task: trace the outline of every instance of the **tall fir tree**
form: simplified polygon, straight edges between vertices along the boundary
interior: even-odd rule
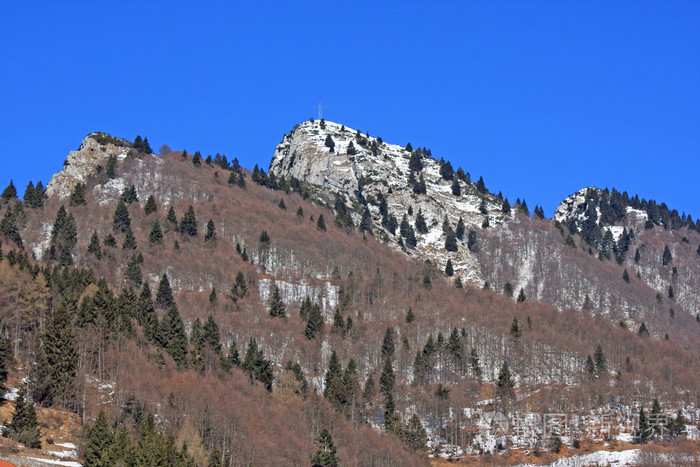
[[[111,449],[114,442],[114,434],[110,428],[104,411],[100,411],[94,424],[89,428],[87,444],[83,453],[83,467],[108,467],[114,464],[117,459],[113,459]]]
[[[124,233],[131,225],[131,221],[129,213],[126,205],[122,199],[120,199],[115,210],[113,217],[113,228],[115,231]]]
[[[12,416],[12,420],[9,424],[3,431],[3,436],[13,439],[30,448],[37,449],[41,447],[40,435],[41,436],[35,409],[33,403],[27,400],[27,394],[23,385],[19,390],[18,394],[15,400],[15,407]]]
[[[153,195],[150,195],[147,200],[144,207],[144,212],[146,216],[147,216],[153,213],[157,212],[157,205],[155,199]]]
[[[275,286],[272,291],[269,301],[269,312],[272,317],[279,317],[286,318],[286,312],[285,310],[286,306],[283,301],[281,295],[279,288]]]
[[[330,432],[324,428],[320,433],[316,441],[318,446],[317,450],[311,457],[311,463],[312,467],[337,467],[339,464],[339,460],[337,456],[337,450],[333,443]]]
[[[163,320],[160,330],[166,352],[171,356],[178,366],[184,365],[187,357],[187,345],[188,341],[185,332],[185,327],[176,305],[173,302],[168,309],[168,311]]]
[[[163,243],[163,233],[160,224],[160,222],[156,219],[153,224],[151,229],[149,233],[149,244],[159,245]]]
[[[180,233],[191,236],[197,236],[198,223],[195,214],[194,209],[191,204],[187,209],[180,223]]]
[[[157,291],[155,303],[157,307],[164,309],[168,309],[174,304],[174,300],[167,273],[163,273]]]
[[[94,229],[87,248],[87,253],[92,255],[99,260],[102,256],[102,252],[99,239],[97,233]]]

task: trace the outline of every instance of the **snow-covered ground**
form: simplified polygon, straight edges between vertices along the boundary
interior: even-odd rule
[[[637,457],[640,452],[639,448],[622,451],[597,451],[592,453],[573,456],[562,458],[551,464],[552,467],[573,467],[596,466],[606,466],[611,465],[620,466],[635,465]],[[520,464],[520,467],[535,467],[537,464]]]

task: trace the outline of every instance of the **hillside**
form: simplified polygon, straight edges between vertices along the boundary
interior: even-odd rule
[[[128,141],[89,135],[41,195],[29,189],[23,200],[2,196],[1,330],[20,366],[9,365],[13,381],[24,381],[37,405],[65,410],[91,425],[103,408],[112,427],[124,427],[134,443],[144,430],[144,414],[153,414],[156,433],[173,436],[178,451],[187,442],[187,454],[200,466],[217,451],[231,464],[306,464],[318,449],[321,431],[328,428],[342,465],[421,465],[428,462],[427,454],[470,458],[505,447],[503,462],[517,453],[531,456],[549,449],[551,430],[504,438],[479,424],[493,410],[505,411],[513,423],[546,413],[565,413],[571,423],[555,432],[572,452],[575,439],[595,450],[611,439],[623,444],[631,440],[639,409],[658,399],[670,421],[680,408],[688,434],[697,433],[700,326],[678,297],[675,315],[668,319],[668,298],[657,301],[654,289],[642,280],[622,281],[623,265],[589,254],[577,232],[572,234],[577,247],[568,246],[560,223],[526,215],[524,202],[504,213],[503,201],[457,169],[447,181],[445,166],[420,149],[421,174],[410,179],[411,152],[332,123],[304,122],[282,140],[267,174],[256,168],[251,172],[219,155],[207,157],[175,151],[158,156]],[[638,263],[653,275],[652,247],[680,236],[680,231],[655,227],[635,235],[651,252]],[[60,379],[52,368],[54,334],[67,337],[60,353],[74,355]],[[677,275],[697,266],[697,258],[675,248]],[[616,310],[630,303],[644,311],[621,328]],[[607,413],[610,431],[602,434],[590,417]],[[578,300],[587,293],[600,309],[583,310]],[[696,231],[683,231],[687,248],[700,241]],[[82,460],[91,444],[73,434]],[[447,236],[455,236],[457,251],[445,250]],[[515,293],[512,298],[499,293],[509,280]],[[637,333],[636,320],[645,320],[650,333]],[[427,232],[415,227],[419,211],[425,219]],[[448,258],[453,264],[453,278],[443,274]],[[459,218],[465,226],[462,238],[457,235]],[[527,299],[514,301],[521,286]],[[324,144],[330,133],[335,152]],[[401,235],[403,215],[410,229]],[[470,249],[469,231],[477,234]],[[356,154],[347,154],[352,141]]]

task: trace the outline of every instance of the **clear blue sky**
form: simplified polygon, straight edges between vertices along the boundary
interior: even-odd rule
[[[177,149],[237,157],[245,167],[268,166],[276,143],[297,123],[314,115],[319,99],[327,106],[323,116],[394,143],[424,146],[475,176],[483,176],[488,188],[511,198],[524,197],[531,208],[540,203],[549,217],[561,199],[584,186],[616,187],[700,217],[697,179],[700,174],[700,1],[512,2],[316,2],[143,2],[5,2],[0,4],[0,141],[0,190],[12,179],[22,192],[29,180],[47,182],[88,132],[103,131],[132,140],[138,134],[147,137],[155,150],[164,142]]]

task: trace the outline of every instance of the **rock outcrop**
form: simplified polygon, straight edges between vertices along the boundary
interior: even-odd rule
[[[85,183],[90,175],[95,174],[99,166],[105,166],[110,156],[114,156],[119,160],[126,158],[131,143],[120,139],[111,137],[102,133],[93,133],[85,137],[77,151],[71,151],[64,162],[64,168],[53,176],[47,186],[46,191],[47,196],[63,199],[68,197],[77,183]]]

